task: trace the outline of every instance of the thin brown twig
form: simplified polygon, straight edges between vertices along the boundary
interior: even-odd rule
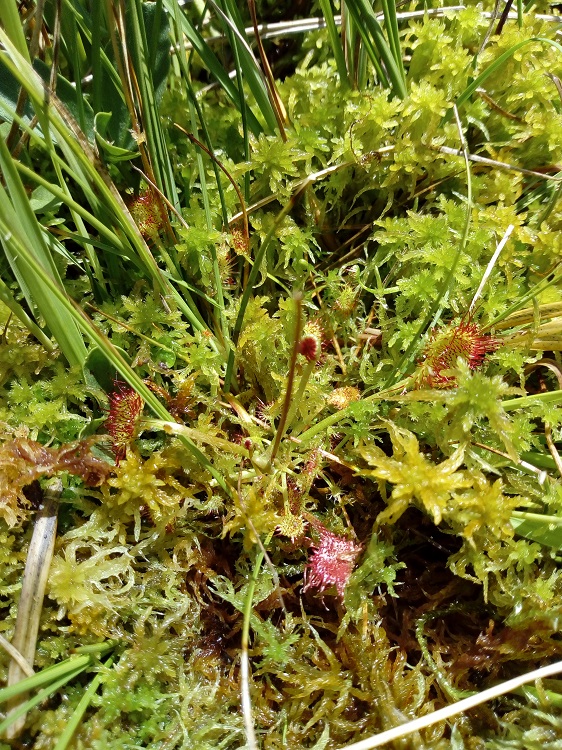
[[[471,154],[467,152],[465,157],[470,161],[491,167],[514,171],[540,179],[553,181],[558,183],[562,180],[558,176],[527,169],[477,155]],[[464,156],[464,151],[444,146],[439,147],[432,147],[432,149],[444,154],[459,156]],[[558,171],[562,171],[562,169],[556,165],[553,167]]]

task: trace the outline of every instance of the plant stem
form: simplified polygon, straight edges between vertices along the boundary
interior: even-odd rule
[[[273,464],[282,438],[288,425],[287,423],[291,401],[297,358],[302,326],[302,294],[295,294],[296,312],[295,333],[289,368],[285,397],[280,418],[275,437],[270,456],[270,463]]]
[[[12,644],[31,667],[34,663],[36,646],[44,595],[54,548],[57,524],[58,499],[62,491],[61,479],[56,478],[50,482],[44,493],[43,503],[37,514],[27,557]],[[8,674],[8,687],[16,684],[27,676],[17,660],[13,659],[10,663]],[[23,729],[26,717],[24,713],[8,727],[6,734],[9,740],[15,738]],[[27,696],[24,692],[9,702],[8,717],[26,701]]]

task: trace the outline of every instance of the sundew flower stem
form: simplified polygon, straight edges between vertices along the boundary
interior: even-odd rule
[[[303,397],[309,380],[316,366],[316,360],[311,360],[306,364],[299,383],[298,389],[293,399],[287,418],[285,429],[286,432],[290,428],[295,416],[297,408]]]
[[[290,408],[296,365],[300,342],[302,325],[302,294],[298,293],[294,296],[296,307],[295,336],[290,361],[286,392],[281,415],[270,456],[270,463],[272,464],[277,454],[281,440],[288,426],[288,420]]]

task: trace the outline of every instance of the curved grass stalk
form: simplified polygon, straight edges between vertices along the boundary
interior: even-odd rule
[[[104,676],[100,671],[94,678],[86,690],[56,743],[53,750],[66,750],[90,703],[95,693],[103,680]],[[114,661],[112,656],[103,665],[104,669],[109,669]]]
[[[92,3],[92,16],[87,16],[83,5],[79,6],[71,0],[64,0],[64,12],[72,15],[74,22],[87,41],[91,44],[92,80],[92,105],[94,112],[102,112],[101,84],[105,81],[106,86],[108,76],[114,86],[114,90],[124,103],[124,98],[121,88],[119,75],[103,47],[101,40],[101,34],[104,29],[103,20],[103,2]]]
[[[500,697],[521,687],[527,683],[547,678],[562,673],[562,663],[560,661],[532,671],[475,694],[443,708],[394,728],[360,741],[344,746],[338,750],[369,750],[403,738],[443,721],[445,721],[486,702]]]
[[[469,84],[457,99],[456,105],[459,110],[464,103],[468,101],[476,90],[481,87],[483,83],[520,49],[529,44],[535,42],[552,46],[562,54],[562,45],[555,41],[544,37],[532,37],[514,45],[503,53]],[[452,113],[450,109],[443,119],[443,123],[447,122],[451,119]]]
[[[510,520],[517,534],[533,540],[545,546],[549,546],[558,551],[562,546],[562,517],[523,511],[513,511]]]
[[[254,592],[261,567],[264,557],[264,552],[260,551],[257,555],[252,575],[248,587],[247,595],[244,603],[241,654],[241,700],[247,743],[250,750],[257,750],[257,744],[251,703],[250,686],[249,682],[250,676],[250,669],[248,652],[250,623]]]
[[[515,171],[525,175],[531,176],[544,181],[553,182],[560,188],[562,184],[560,173],[555,175],[551,175],[524,168],[473,154],[466,153],[466,157],[469,161],[491,167],[511,171]],[[462,156],[464,155],[462,150],[452,148],[444,146],[439,146],[436,150],[444,154]]]
[[[267,90],[270,102],[276,118],[279,132],[283,142],[287,141],[285,126],[287,122],[287,113],[278,91],[271,67],[267,58],[259,32],[258,28],[257,15],[255,4],[255,0],[247,0],[248,6],[254,27],[255,37],[262,66]]]

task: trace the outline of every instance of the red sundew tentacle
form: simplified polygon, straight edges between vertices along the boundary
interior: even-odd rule
[[[325,344],[325,334],[321,325],[315,319],[305,324],[302,336],[299,341],[298,346],[298,353],[305,357],[310,362],[317,361],[320,357]]]
[[[302,591],[306,591],[312,588],[317,589],[321,592],[334,585],[341,601],[343,600],[344,592],[354,567],[356,560],[364,547],[354,542],[331,532],[318,522],[314,525],[320,536],[319,543],[314,547],[314,551],[307,564],[305,572],[305,584]]]
[[[126,202],[129,210],[142,235],[145,240],[152,240],[156,238],[162,229],[164,224],[164,219],[161,206],[155,193],[151,188],[147,188],[137,196],[128,198]]]
[[[478,369],[482,364],[487,354],[493,352],[499,347],[501,342],[492,336],[483,333],[479,325],[468,318],[464,318],[457,325],[450,325],[440,330],[432,332],[431,338],[425,349],[418,378],[419,383],[430,387],[441,388],[454,386],[455,382],[450,372],[455,367],[458,356],[465,359],[472,370]]]
[[[125,458],[127,448],[134,436],[137,424],[144,405],[143,399],[131,388],[120,381],[114,381],[115,389],[109,396],[110,407],[108,416],[105,423],[112,440],[112,446],[115,457],[116,467]]]

